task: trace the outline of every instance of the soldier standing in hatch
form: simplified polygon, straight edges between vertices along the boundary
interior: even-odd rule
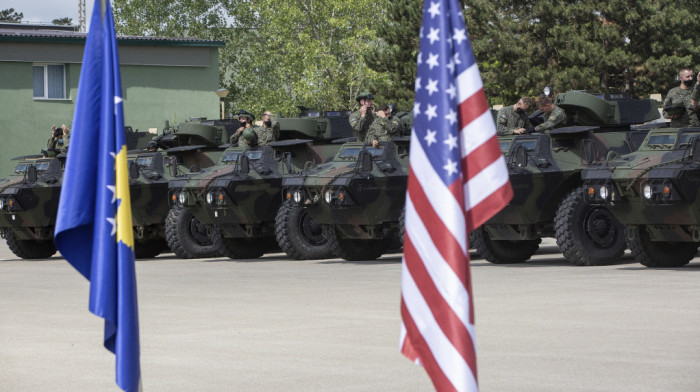
[[[254,128],[255,132],[257,135],[258,145],[262,146],[278,140],[279,139],[280,129],[279,121],[277,119],[270,111],[265,111],[262,116],[262,126]]]
[[[670,89],[663,104],[664,109],[663,114],[665,118],[671,119],[670,126],[676,128],[699,125],[697,110],[696,106],[692,104],[693,96],[693,85],[696,84],[692,70],[688,68],[683,68],[679,70],[678,76],[680,81],[680,86]],[[680,104],[683,107],[679,113],[673,114],[667,112],[667,107]],[[696,86],[695,90],[699,89]]]
[[[47,147],[45,156],[54,156],[63,153],[67,153],[69,137],[69,129],[64,125],[58,128],[54,125],[52,126],[51,131],[51,136],[47,143]]]
[[[368,143],[372,143],[373,147],[377,146],[379,141],[388,141],[392,138],[400,136],[400,125],[397,119],[392,117],[392,108],[388,105],[383,105],[377,113],[376,112],[377,117],[373,122],[368,130],[367,135],[364,141]]]
[[[375,119],[374,106],[372,103],[373,95],[367,91],[363,91],[357,96],[356,100],[360,105],[359,109],[351,114],[349,118],[350,125],[353,129],[357,141],[361,142],[365,140],[370,127]]]
[[[248,129],[254,132],[252,125],[252,121],[254,121],[254,116],[249,112],[245,110],[240,110],[237,114],[240,127],[231,135],[230,140],[230,144],[234,144],[238,143],[241,136],[244,130]]]
[[[497,114],[497,134],[500,136],[516,134],[523,134],[530,125],[527,113],[532,105],[533,101],[530,97],[522,97],[517,103],[512,106],[505,107],[499,110]]]
[[[550,97],[545,96],[539,98],[537,102],[538,109],[544,113],[544,122],[541,124],[533,128],[527,128],[527,131],[544,132],[548,133],[553,129],[565,126],[566,124],[567,118],[564,110],[555,105]]]

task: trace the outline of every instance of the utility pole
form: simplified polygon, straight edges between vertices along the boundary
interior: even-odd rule
[[[81,32],[86,32],[86,7],[85,0],[78,0],[79,4],[79,16],[78,20],[79,30]]]

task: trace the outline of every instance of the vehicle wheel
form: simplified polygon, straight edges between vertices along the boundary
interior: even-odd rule
[[[135,242],[135,259],[141,259],[152,258],[157,256],[163,252],[168,247],[165,240],[152,240],[148,241],[143,241]]]
[[[211,236],[218,235],[218,231],[209,233],[206,227],[199,222],[188,209],[184,208],[180,205],[176,205],[171,208],[166,219],[166,240],[169,247],[178,257],[187,259],[194,258],[216,257],[220,255],[220,244],[216,241],[212,240]]]
[[[261,257],[265,253],[267,238],[257,238],[253,239],[239,238],[221,238],[221,255],[234,259],[253,259]]]
[[[538,249],[541,242],[540,238],[533,240],[492,240],[489,236],[484,227],[480,227],[470,233],[471,245],[483,259],[495,264],[508,264],[523,263],[531,258]]]
[[[650,237],[646,228],[635,226],[627,226],[627,243],[636,261],[649,268],[663,268],[680,267],[686,265],[696,256],[698,248],[698,243],[686,242],[667,242],[651,241]]]
[[[333,226],[325,225],[324,229],[334,256],[350,261],[366,261],[378,259],[384,253],[386,246],[386,241],[382,239],[363,240],[351,239],[345,239],[339,236]]]
[[[8,231],[6,235],[6,242],[11,251],[17,256],[24,259],[42,259],[49,258],[54,255],[57,251],[53,242],[49,240],[18,240],[12,232]]]
[[[584,201],[584,187],[574,189],[566,196],[557,209],[554,220],[556,237],[556,241],[564,256],[575,265],[587,266],[612,264],[622,256],[626,247],[624,235],[624,227],[605,207],[592,206]]]
[[[322,226],[316,223],[302,206],[295,204],[288,200],[281,205],[275,219],[275,233],[277,242],[280,248],[290,257],[296,259],[321,259],[331,257],[332,253],[327,239],[324,234]]]

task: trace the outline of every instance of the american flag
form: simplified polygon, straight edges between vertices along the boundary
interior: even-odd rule
[[[410,165],[406,204],[406,229],[402,270],[401,333],[401,352],[410,359],[423,366],[438,391],[478,391],[475,343],[474,315],[467,239],[468,233],[486,221],[508,203],[512,196],[507,168],[499,147],[494,121],[487,104],[479,71],[469,40],[458,0],[427,0],[424,5],[414,107],[414,127],[411,138]]]

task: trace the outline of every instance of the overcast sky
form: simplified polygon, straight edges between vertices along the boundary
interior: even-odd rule
[[[0,0],[0,10],[14,8],[15,12],[23,13],[22,22],[38,23],[42,22],[49,23],[54,19],[59,19],[65,17],[71,18],[74,25],[78,25],[78,16],[79,0]],[[88,24],[92,11],[94,0],[85,0],[87,8],[86,13],[86,17]]]

